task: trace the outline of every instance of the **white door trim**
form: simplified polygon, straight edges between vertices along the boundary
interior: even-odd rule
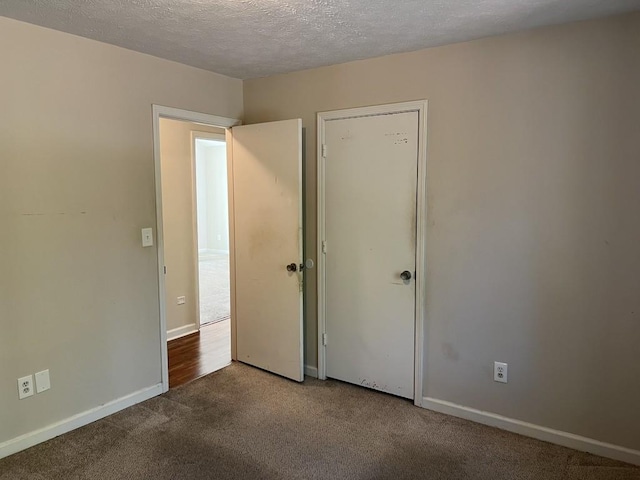
[[[426,312],[425,296],[426,274],[426,229],[427,225],[426,158],[427,130],[426,125],[428,100],[418,100],[409,102],[323,112],[317,114],[317,221],[318,291],[318,378],[326,380],[326,348],[323,341],[326,330],[326,263],[322,244],[326,240],[325,218],[325,123],[331,120],[399,113],[417,112],[419,120],[418,141],[418,167],[416,225],[416,275],[414,363],[414,405],[421,406],[424,395],[423,384],[424,355]]]
[[[161,355],[161,378],[162,392],[168,391],[169,387],[167,337],[166,298],[166,288],[164,274],[164,242],[162,212],[162,194],[160,148],[160,139],[159,134],[160,118],[166,118],[204,124],[227,129],[240,124],[240,120],[152,104],[153,150],[155,173],[156,212],[156,236],[158,267],[159,311],[159,328]],[[233,304],[234,287],[232,283],[231,288],[232,308]],[[230,322],[233,322],[233,314]]]

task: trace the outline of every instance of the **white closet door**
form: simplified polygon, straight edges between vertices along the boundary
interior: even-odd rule
[[[400,113],[331,120],[325,123],[326,158],[325,163],[326,305],[326,375],[330,377],[408,398],[414,397],[415,287],[416,253],[416,219],[419,117],[417,112]]]

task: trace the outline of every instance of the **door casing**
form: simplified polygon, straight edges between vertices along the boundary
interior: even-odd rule
[[[169,388],[167,333],[166,291],[164,268],[165,264],[164,257],[164,249],[161,170],[160,147],[160,136],[159,132],[160,118],[165,118],[203,124],[227,129],[242,124],[239,119],[223,117],[158,105],[153,104],[152,109],[153,143],[153,149],[155,172],[156,212],[156,238],[158,266],[159,308],[160,317],[159,322],[159,328],[161,355],[161,377],[162,391],[167,392]],[[234,314],[235,308],[234,267],[235,260],[232,248],[230,254],[230,269],[231,279],[230,283],[231,295],[231,334],[232,340],[231,344],[232,358],[236,359]],[[233,204],[233,196],[230,190],[229,199],[229,230],[230,244],[233,244],[234,237]],[[227,160],[229,165],[232,154],[229,142],[227,141]],[[232,175],[232,170],[228,167],[228,176]]]
[[[408,102],[323,112],[317,113],[317,212],[318,306],[318,379],[326,380],[326,349],[324,340],[326,332],[326,259],[324,252],[324,243],[326,239],[325,220],[326,216],[325,203],[325,161],[326,157],[325,130],[325,122],[333,120],[409,112],[418,112],[418,167],[416,225],[416,272],[414,365],[414,404],[422,407],[423,389],[424,356],[426,312],[425,294],[426,274],[427,184],[426,180],[427,166],[427,99]]]

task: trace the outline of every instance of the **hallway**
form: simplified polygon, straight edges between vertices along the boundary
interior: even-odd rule
[[[169,383],[169,387],[173,388],[223,368],[231,363],[231,344],[230,321],[228,317],[227,319],[201,327],[200,331],[168,342]]]

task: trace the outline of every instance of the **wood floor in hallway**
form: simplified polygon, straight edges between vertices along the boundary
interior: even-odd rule
[[[231,360],[231,352],[230,319],[211,324],[202,326],[199,332],[168,342],[169,380],[169,387],[173,388],[220,369],[230,364]]]

